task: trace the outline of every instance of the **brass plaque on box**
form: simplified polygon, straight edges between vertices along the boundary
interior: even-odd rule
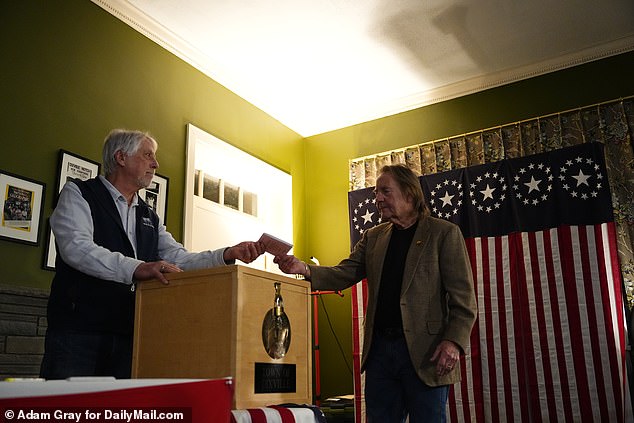
[[[256,394],[269,393],[287,393],[296,392],[296,364],[259,363],[255,362],[254,391]]]

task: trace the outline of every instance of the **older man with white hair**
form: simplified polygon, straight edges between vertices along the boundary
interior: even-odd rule
[[[260,242],[243,242],[231,247],[197,253],[190,253],[172,237],[153,210],[138,195],[138,191],[149,186],[159,166],[156,155],[158,144],[148,133],[118,129],[112,131],[105,140],[103,150],[104,175],[86,181],[70,180],[62,189],[58,203],[50,219],[57,246],[56,274],[52,283],[48,306],[48,326],[40,375],[47,379],[62,379],[73,376],[113,376],[117,378],[129,378],[131,371],[132,343],[135,299],[135,283],[154,278],[167,283],[164,273],[220,266],[240,260],[249,264],[265,251]]]

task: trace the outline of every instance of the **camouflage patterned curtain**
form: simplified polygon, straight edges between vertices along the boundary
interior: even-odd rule
[[[604,144],[616,226],[618,231],[619,258],[628,309],[634,308],[634,97],[623,99],[541,117],[462,135],[425,143],[350,161],[350,191],[375,185],[377,171],[385,164],[403,163],[419,174],[423,175],[549,151],[586,142],[600,142]]]

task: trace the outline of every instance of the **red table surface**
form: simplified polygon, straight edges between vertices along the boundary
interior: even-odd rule
[[[231,378],[190,382],[118,389],[85,393],[9,398],[0,398],[0,421],[10,421],[5,419],[5,410],[32,409],[74,409],[79,411],[91,408],[100,409],[111,409],[115,411],[122,409],[161,408],[181,409],[191,409],[191,422],[195,423],[212,422],[229,423],[231,418],[231,410],[233,394],[233,386]]]

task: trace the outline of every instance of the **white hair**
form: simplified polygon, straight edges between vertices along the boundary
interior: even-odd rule
[[[109,133],[104,142],[102,154],[102,158],[104,169],[104,175],[109,176],[117,167],[117,162],[115,156],[116,152],[120,151],[127,155],[132,155],[136,153],[144,140],[149,139],[157,148],[157,142],[146,132],[134,130],[114,129]]]

